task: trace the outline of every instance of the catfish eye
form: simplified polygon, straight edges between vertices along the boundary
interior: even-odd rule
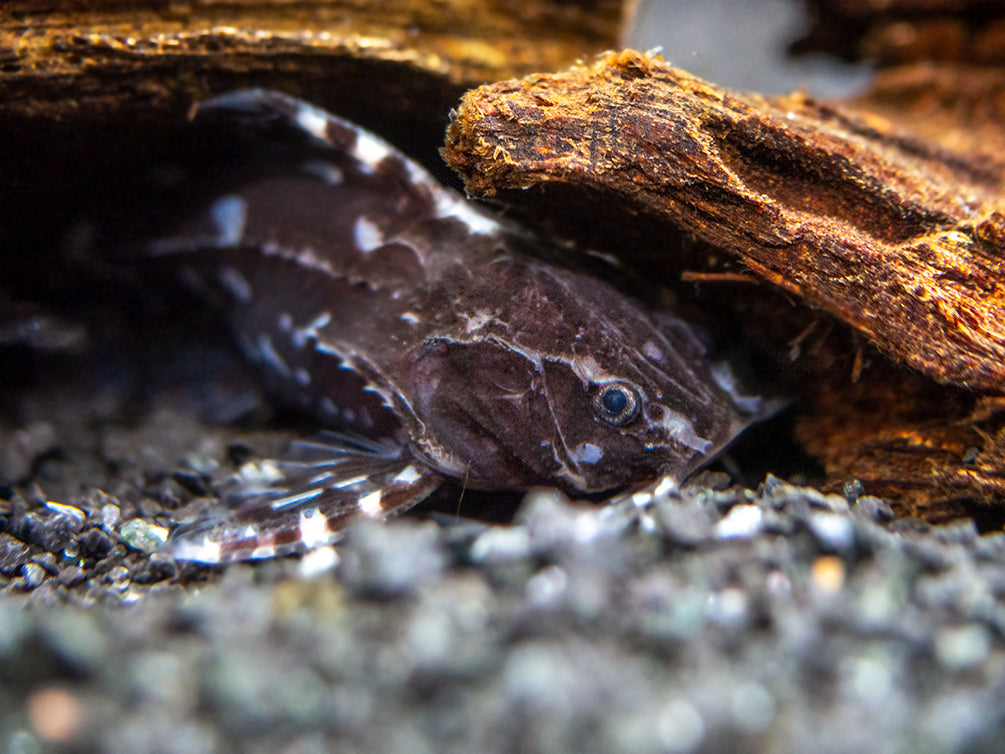
[[[636,417],[639,411],[640,402],[637,390],[628,384],[614,382],[600,385],[593,399],[593,405],[597,416],[604,421],[615,426],[620,426],[626,424]]]

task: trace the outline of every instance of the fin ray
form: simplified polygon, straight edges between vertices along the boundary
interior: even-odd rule
[[[292,444],[287,458],[270,460],[251,465],[268,472],[260,474],[243,468],[231,479],[221,497],[225,505],[213,515],[174,531],[168,546],[174,558],[214,564],[294,554],[338,541],[345,527],[360,517],[383,519],[401,513],[424,499],[440,485],[441,475],[415,462],[407,448],[341,433],[326,432],[313,439]]]

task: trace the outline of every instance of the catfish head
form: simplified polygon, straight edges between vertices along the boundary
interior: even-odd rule
[[[475,268],[460,267],[443,277],[439,290],[432,292],[429,336],[403,356],[415,422],[410,431],[413,451],[428,464],[477,488],[519,488],[542,484],[557,485],[575,493],[594,493],[667,476],[679,482],[710,460],[759,414],[759,399],[737,395],[730,370],[710,362],[703,347],[685,323],[671,316],[654,317],[619,291],[596,278],[509,253]]]

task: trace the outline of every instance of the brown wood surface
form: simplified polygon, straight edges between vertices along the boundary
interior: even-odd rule
[[[364,75],[382,64],[400,64],[413,70],[413,79],[436,77],[456,87],[562,66],[612,45],[617,37],[622,9],[620,0],[594,0],[586,3],[447,0],[420,3],[413,0],[304,0],[300,2],[262,2],[254,0],[191,0],[182,4],[155,0],[69,0],[65,2],[11,0],[0,7],[0,117],[9,112],[78,118],[80,111],[169,107],[183,99],[186,105],[233,85],[237,77],[260,86],[290,79],[307,88],[314,80],[357,74],[356,86],[368,88],[374,100],[385,77]]]
[[[972,64],[1001,65],[1005,62],[1005,6],[998,0],[805,0],[811,19],[808,34],[793,47],[798,51],[825,51],[851,58],[864,58],[883,66],[908,64],[922,61],[965,62]]]
[[[577,185],[689,234],[741,260],[753,272],[814,307],[823,309],[858,329],[882,351],[940,381],[987,393],[1005,392],[1005,161],[955,152],[916,137],[867,112],[826,105],[797,94],[777,101],[734,93],[702,81],[656,58],[627,51],[605,56],[592,66],[484,86],[467,94],[449,130],[444,156],[463,176],[469,193],[519,205],[523,196],[539,204],[532,211],[553,213],[563,208],[540,204],[538,192],[521,193],[531,186]],[[668,274],[680,274],[667,259]]]

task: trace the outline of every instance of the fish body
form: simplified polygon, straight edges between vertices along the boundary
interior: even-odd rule
[[[664,476],[678,482],[716,455],[760,410],[758,399],[739,396],[729,371],[711,362],[687,325],[667,314],[656,318],[602,280],[543,260],[531,239],[438,184],[424,169],[369,132],[299,100],[271,91],[246,89],[203,103],[200,113],[233,118],[241,128],[299,133],[308,143],[297,163],[250,174],[151,246],[151,253],[177,264],[184,278],[221,302],[244,349],[286,400],[318,417],[319,423],[351,432],[298,446],[274,479],[261,483],[232,514],[183,536],[174,546],[177,557],[208,561],[267,556],[329,541],[356,515],[383,518],[415,504],[448,478],[474,488],[511,490],[551,484],[574,494],[602,492]]]

